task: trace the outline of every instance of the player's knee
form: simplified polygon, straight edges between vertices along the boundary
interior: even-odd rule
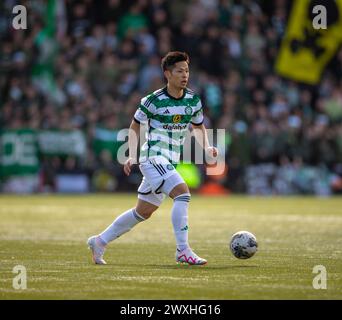
[[[169,194],[172,199],[174,199],[179,196],[182,195],[186,194],[187,195],[190,197],[191,195],[188,186],[185,184],[180,184],[176,186]]]
[[[141,216],[146,220],[146,219],[150,218],[154,211],[155,212],[158,208],[159,207],[152,205],[138,205],[136,208],[137,213]]]
[[[155,210],[151,209],[144,209],[143,211],[142,209],[140,213],[139,211],[139,215],[143,217],[145,220],[149,219]]]

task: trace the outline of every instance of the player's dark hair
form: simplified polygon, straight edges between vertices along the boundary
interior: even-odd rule
[[[163,71],[170,70],[172,69],[176,62],[186,61],[189,65],[189,63],[190,62],[188,54],[184,52],[175,51],[167,53],[162,59],[161,64],[161,66]]]

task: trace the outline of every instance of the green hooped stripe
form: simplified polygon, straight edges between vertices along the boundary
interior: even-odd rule
[[[151,148],[155,147],[159,147],[159,148],[172,151],[178,153],[180,153],[182,149],[182,146],[177,146],[161,141],[149,141],[149,147]]]
[[[150,133],[154,135],[161,135],[166,137],[171,138],[175,140],[182,139],[184,138],[187,132],[188,128],[187,128],[183,130],[177,131],[173,131],[171,132],[164,129],[163,130],[159,129],[156,129],[154,128],[150,130]]]
[[[147,116],[149,119],[153,117],[153,113],[150,112],[145,106],[141,105],[140,106],[140,110],[144,112]]]
[[[192,107],[196,106],[199,102],[200,100],[198,96],[194,96],[193,98],[185,98],[178,100],[172,99],[168,99],[170,98],[159,100],[160,99],[155,99],[153,102],[153,103],[158,110],[158,108],[173,107],[184,106],[184,107],[188,106],[192,106]]]
[[[194,113],[193,117],[197,116],[198,114],[202,112],[202,108],[200,109]]]

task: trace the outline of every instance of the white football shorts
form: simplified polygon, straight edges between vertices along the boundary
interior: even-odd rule
[[[183,179],[175,169],[173,165],[162,157],[154,157],[156,158],[151,158],[144,162],[139,165],[140,170],[143,174],[143,178],[141,183],[138,189],[138,198],[159,207],[165,198],[172,190],[176,186],[182,183],[185,183]]]

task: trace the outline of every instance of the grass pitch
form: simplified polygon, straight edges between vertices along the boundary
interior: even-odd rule
[[[0,299],[235,299],[342,299],[342,198],[321,199],[308,197],[274,198],[232,197],[205,197],[193,196],[190,204],[189,221],[189,232],[190,244],[196,252],[208,260],[207,266],[192,266],[176,265],[174,258],[175,248],[170,213],[172,201],[168,199],[152,217],[109,245],[105,256],[108,266],[92,265],[90,253],[85,243],[89,236],[100,232],[112,222],[117,215],[135,205],[136,199],[134,195],[110,195],[58,196],[0,196]],[[232,256],[228,248],[228,243],[232,234],[240,230],[248,230],[256,235],[260,249],[252,259],[239,260]],[[315,265],[325,265],[327,272],[327,290],[315,290],[312,285],[315,275],[313,269]],[[27,271],[27,290],[13,290],[13,279],[16,275],[12,271],[16,265],[24,265]]]

